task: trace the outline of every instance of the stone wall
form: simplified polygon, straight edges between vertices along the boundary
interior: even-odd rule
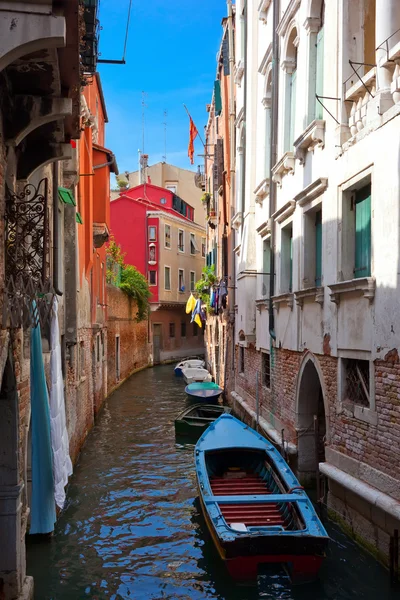
[[[136,371],[150,365],[151,346],[148,340],[148,323],[147,319],[138,323],[136,319],[137,309],[135,302],[115,286],[107,285],[108,319],[107,342],[107,390],[110,394],[123,380]],[[118,377],[116,371],[116,357],[117,337],[119,337],[120,372]]]

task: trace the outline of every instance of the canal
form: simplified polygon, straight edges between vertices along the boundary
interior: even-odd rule
[[[183,380],[175,379],[171,365],[143,371],[133,376],[110,397],[85,445],[68,488],[67,505],[57,524],[53,538],[46,542],[28,541],[28,573],[35,577],[35,600],[124,599],[147,600],[203,600],[207,599],[230,600],[378,600],[398,600],[399,592],[390,587],[388,573],[344,535],[334,524],[325,523],[332,539],[328,555],[316,584],[292,588],[281,576],[260,576],[258,586],[236,586],[231,583],[214,549],[198,509],[193,461],[193,447],[175,444],[173,420],[186,403]]]

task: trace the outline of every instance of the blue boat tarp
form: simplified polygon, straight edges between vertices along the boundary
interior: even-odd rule
[[[250,448],[263,450],[267,450],[276,454],[275,459],[278,460],[282,458],[272,444],[244,423],[230,415],[224,414],[215,421],[202,436],[198,442],[196,448],[202,451],[233,448]]]
[[[210,382],[202,382],[200,383],[192,383],[186,386],[185,391],[190,397],[201,399],[205,399],[218,398],[223,391],[217,384]]]
[[[31,332],[31,352],[30,369],[31,391],[31,422],[32,444],[32,486],[30,534],[45,534],[53,531],[56,518],[54,495],[53,459],[51,442],[49,400],[42,353],[41,330],[39,323]],[[38,310],[34,304],[33,311]]]

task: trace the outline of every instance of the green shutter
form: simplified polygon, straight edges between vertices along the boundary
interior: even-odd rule
[[[315,251],[316,255],[315,270],[315,284],[318,288],[322,283],[322,211],[318,211],[315,216]]]
[[[367,277],[371,276],[371,186],[369,185],[356,192],[355,213],[355,266],[354,273],[356,278]]]
[[[76,203],[72,192],[66,188],[60,187],[58,189],[59,200],[65,204],[76,206]]]
[[[319,96],[323,96],[324,78],[324,30],[323,26],[317,34],[316,53],[316,94]],[[323,119],[323,108],[321,104],[315,98],[315,119]]]
[[[79,224],[83,224],[83,222],[81,216],[79,212],[76,212],[76,222]]]
[[[262,295],[265,296],[269,295],[270,275],[270,241],[266,239],[263,243],[263,264],[262,291]]]
[[[215,108],[215,112],[216,116],[220,116],[222,109],[221,90],[220,81],[216,79],[214,86],[214,90]]]
[[[296,88],[297,72],[296,70],[291,74],[290,93],[290,117],[289,140],[289,151],[293,151],[293,145],[295,138],[294,139],[295,133],[295,126],[296,104]]]

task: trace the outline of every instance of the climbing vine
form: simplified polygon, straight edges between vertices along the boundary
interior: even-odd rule
[[[207,314],[210,314],[213,310],[210,306],[210,288],[216,283],[217,279],[215,273],[215,265],[211,265],[203,267],[201,279],[196,282],[195,286],[195,290],[200,298],[202,302],[206,307]]]
[[[147,318],[149,311],[149,299],[151,295],[146,277],[141,273],[132,265],[127,265],[124,260],[126,253],[123,253],[121,247],[115,241],[114,237],[111,235],[108,247],[106,249],[107,262],[106,277],[106,282],[120,288],[126,295],[135,300],[138,308],[137,317],[137,321],[141,321]]]

